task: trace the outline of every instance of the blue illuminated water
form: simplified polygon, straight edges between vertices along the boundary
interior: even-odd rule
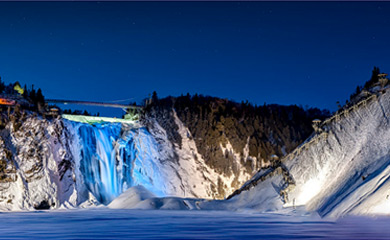
[[[390,218],[380,218],[348,217],[337,220],[329,220],[303,216],[293,216],[277,214],[242,213],[222,211],[174,211],[152,210],[124,210],[90,209],[87,210],[51,211],[43,212],[24,212],[1,213],[0,222],[0,239],[255,239],[386,239],[390,239],[390,230],[389,226]]]
[[[127,189],[133,186],[142,185],[157,196],[164,196],[164,179],[160,173],[160,168],[157,159],[157,143],[146,128],[135,128],[122,123],[109,123],[95,124],[91,125],[86,123],[70,122],[77,135],[78,144],[75,158],[85,186],[96,198],[101,203],[107,204]]]

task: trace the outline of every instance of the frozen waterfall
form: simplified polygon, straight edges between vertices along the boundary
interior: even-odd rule
[[[157,143],[148,131],[142,127],[137,127],[128,123],[101,123],[91,124],[67,121],[68,128],[73,134],[73,144],[72,149],[75,162],[77,183],[79,189],[85,189],[93,194],[98,201],[106,205],[128,188],[137,185],[142,185],[158,196],[164,196],[164,180],[160,172],[159,163],[156,158],[157,154]]]

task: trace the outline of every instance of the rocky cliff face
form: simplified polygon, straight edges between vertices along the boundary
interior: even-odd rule
[[[195,161],[201,161],[209,171],[214,171],[218,176],[217,180],[211,181],[213,194],[208,196],[214,198],[225,198],[247,181],[258,170],[274,164],[278,157],[284,156],[305,140],[313,131],[311,124],[313,119],[322,119],[329,116],[328,112],[315,109],[304,110],[296,106],[267,105],[256,107],[246,103],[237,103],[222,99],[208,97],[188,95],[176,98],[154,99],[154,103],[147,110],[145,122],[148,127],[153,128],[153,124],[147,124],[151,118],[160,125],[165,131],[169,141],[173,143],[174,149],[174,156],[178,159],[183,158],[183,154]]]
[[[0,195],[0,206],[4,209],[9,210],[58,207],[66,199],[76,204],[75,201],[70,200],[74,188],[74,184],[72,172],[74,167],[72,157],[69,153],[69,143],[67,133],[61,121],[57,120],[51,122],[31,116],[19,120],[17,130],[16,125],[10,122],[1,132],[0,147],[0,160],[2,164],[0,185],[1,190]]]

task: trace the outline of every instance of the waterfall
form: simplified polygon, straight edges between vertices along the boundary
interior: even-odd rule
[[[92,124],[67,121],[67,125],[73,136],[73,152],[75,163],[76,181],[80,188],[93,194],[98,201],[106,205],[131,186],[142,185],[157,196],[165,196],[164,176],[161,173],[161,163],[159,162],[157,144],[155,140],[147,130],[146,128],[133,125],[129,123],[98,123]]]

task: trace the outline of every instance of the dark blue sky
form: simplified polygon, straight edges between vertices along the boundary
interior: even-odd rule
[[[17,81],[42,88],[45,97],[102,101],[109,101],[133,98],[139,102],[155,89],[160,97],[190,93],[198,93],[232,99],[237,101],[248,100],[255,104],[269,103],[306,105],[335,110],[337,100],[345,101],[358,85],[362,85],[370,77],[373,66],[378,66],[383,72],[390,72],[390,2],[384,2],[199,2],[99,2],[38,2],[0,2],[0,75],[6,83]]]

